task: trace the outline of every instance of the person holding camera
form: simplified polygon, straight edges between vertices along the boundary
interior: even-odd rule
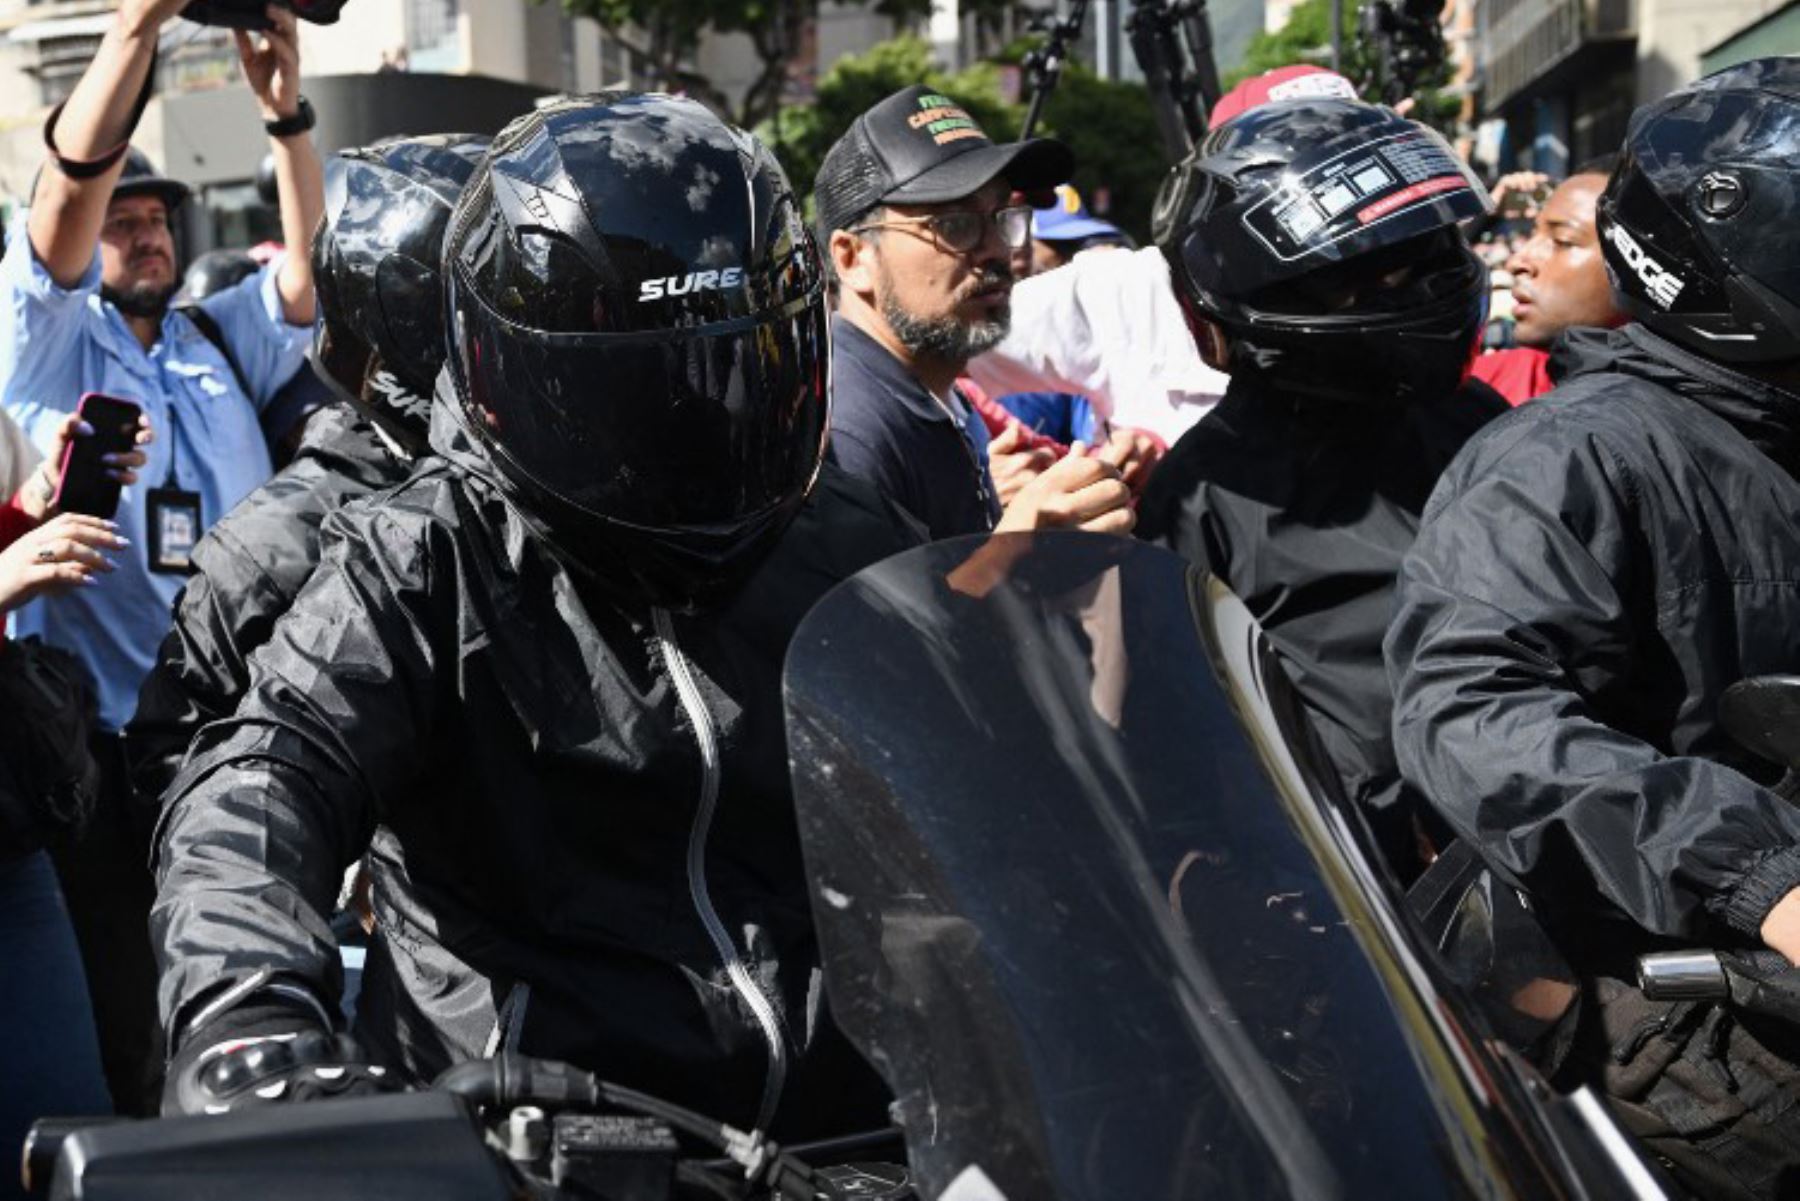
[[[278,259],[261,273],[184,311],[169,305],[180,282],[171,220],[189,194],[186,185],[159,175],[128,142],[153,84],[158,33],[183,7],[183,0],[125,0],[72,95],[45,122],[47,159],[0,262],[0,405],[43,450],[90,392],[135,404],[161,433],[139,481],[123,489],[115,518],[132,548],[119,557],[106,588],[80,588],[30,604],[13,616],[15,630],[71,651],[96,681],[99,709],[94,751],[104,776],[98,813],[83,842],[60,853],[58,864],[94,987],[109,1078],[121,1109],[140,1110],[154,1090],[155,1038],[153,971],[144,928],[152,889],[145,866],[152,812],[133,804],[118,733],[130,716],[186,574],[194,539],[270,475],[270,458],[257,415],[302,364],[315,310],[310,262],[304,254]],[[300,96],[298,44],[292,12],[271,5],[265,33],[237,35],[244,71],[272,143],[282,190],[284,234],[290,245],[304,246],[323,209],[320,163],[307,135],[312,112]]]

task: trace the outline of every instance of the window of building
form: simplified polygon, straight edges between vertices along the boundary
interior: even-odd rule
[[[52,106],[66,99],[98,49],[100,36],[47,37],[37,43],[38,62],[34,73],[37,77],[43,105]]]
[[[192,25],[184,28],[184,36],[166,45],[158,58],[159,92],[185,91],[229,86],[241,80],[240,59],[230,30],[221,27]]]
[[[207,185],[200,190],[199,207],[204,213],[202,229],[198,235],[207,245],[194,247],[194,253],[216,248],[246,249],[261,243],[282,240],[279,210],[262,202],[252,180],[231,183]]]
[[[407,0],[406,12],[407,40],[410,68],[414,70],[453,70],[460,66],[459,19],[461,15],[461,0]]]
[[[580,90],[577,78],[577,31],[575,21],[566,11],[560,14],[560,67],[562,79],[562,90],[572,93]]]

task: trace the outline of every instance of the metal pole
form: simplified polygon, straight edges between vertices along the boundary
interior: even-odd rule
[[[1335,72],[1342,72],[1342,42],[1343,0],[1331,0],[1331,38],[1330,67]]]
[[[1095,53],[1097,73],[1105,80],[1116,81],[1120,78],[1119,37],[1118,20],[1113,0],[1095,0]]]

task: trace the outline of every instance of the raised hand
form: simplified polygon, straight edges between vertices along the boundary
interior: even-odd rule
[[[257,100],[265,122],[292,116],[297,112],[300,92],[300,58],[296,17],[291,9],[270,3],[265,11],[271,23],[270,29],[253,34],[238,29],[234,32],[246,80]]]

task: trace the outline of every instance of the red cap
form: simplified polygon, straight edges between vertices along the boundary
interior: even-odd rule
[[[1335,72],[1313,65],[1293,65],[1274,69],[1241,82],[1222,96],[1210,113],[1210,123],[1214,128],[1250,109],[1269,102],[1324,98],[1359,99],[1356,90],[1347,78]]]

